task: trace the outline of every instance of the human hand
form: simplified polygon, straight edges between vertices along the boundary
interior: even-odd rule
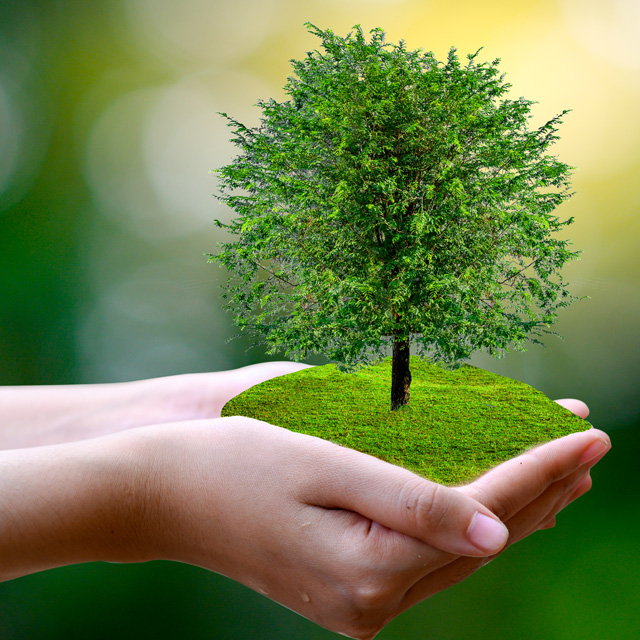
[[[148,453],[134,456],[144,462],[140,472],[148,492],[145,544],[154,546],[153,557],[187,562],[227,575],[329,629],[355,638],[372,639],[391,619],[418,602],[466,578],[509,545],[537,530],[551,525],[559,511],[590,488],[589,469],[610,447],[606,433],[593,429],[548,443],[501,465],[465,487],[451,488],[436,485],[407,471],[358,452],[248,418],[232,417],[140,429],[131,433]],[[507,545],[503,546],[498,531],[494,550],[474,548],[468,532],[477,511],[496,521],[486,507],[499,514],[510,530]],[[600,441],[604,450],[592,458],[587,453]]]
[[[232,398],[249,388],[271,378],[301,370],[312,365],[284,361],[275,361],[251,365],[228,371],[177,375],[129,382],[100,384],[10,387],[0,388],[0,406],[5,423],[0,426],[0,449],[13,449],[73,442],[102,436],[144,426],[208,418],[219,418],[223,407]],[[575,400],[557,400],[564,406],[583,418],[589,414],[585,404]]]
[[[0,450],[18,449],[82,441],[143,426],[204,418],[220,417],[221,409],[227,401],[247,388],[272,377],[293,372],[311,366],[292,362],[269,362],[228,371],[179,375],[128,382],[100,384],[0,387]]]

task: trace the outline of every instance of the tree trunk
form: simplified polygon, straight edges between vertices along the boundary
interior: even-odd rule
[[[392,371],[391,394],[391,411],[397,411],[400,407],[409,405],[410,395],[411,374],[410,371],[410,343],[409,339],[402,341],[394,340],[393,347]]]

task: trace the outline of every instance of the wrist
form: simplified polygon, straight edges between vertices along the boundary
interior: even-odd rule
[[[140,398],[150,395],[144,384],[130,383],[109,383],[111,384],[7,387],[0,389],[0,406],[3,418],[3,424],[0,430],[0,449],[18,449],[53,445],[94,438],[135,426],[144,414],[142,407],[138,408],[135,402]]]
[[[117,435],[81,442],[0,452],[0,471],[3,481],[0,487],[0,510],[4,515],[0,522],[0,580],[7,580],[55,567],[94,561],[135,562],[149,559],[141,539],[144,528],[144,484],[140,483],[139,465],[136,461],[136,452],[132,442],[120,442]]]
[[[241,522],[246,516],[246,502],[239,506],[236,494],[242,492],[237,486],[246,483],[245,455],[255,444],[255,438],[249,430],[242,428],[242,419],[199,420],[161,425],[139,429],[124,435],[135,436],[134,484],[138,498],[135,539],[139,541],[137,556],[149,560],[168,560],[203,566],[238,580],[237,536],[238,532],[247,530]]]

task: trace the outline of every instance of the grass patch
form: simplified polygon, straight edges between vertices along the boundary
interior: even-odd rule
[[[391,358],[351,374],[342,373],[333,364],[305,369],[265,381],[245,391],[228,402],[222,410],[222,416],[243,415],[349,447],[403,467],[439,483],[452,486],[467,483],[494,466],[515,456],[537,444],[590,428],[589,422],[576,416],[528,385],[467,364],[451,372],[417,357],[411,357],[411,399],[407,410],[390,412]]]

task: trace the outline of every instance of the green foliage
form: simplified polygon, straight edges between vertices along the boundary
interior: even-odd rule
[[[560,222],[551,212],[568,197],[570,167],[547,154],[565,111],[537,129],[527,128],[532,100],[505,98],[509,88],[498,71],[499,60],[479,64],[476,51],[463,66],[452,47],[444,64],[431,54],[385,43],[382,29],[373,29],[368,43],[358,25],[344,39],[307,23],[308,29],[322,40],[322,51],[309,52],[304,60],[292,61],[295,72],[285,85],[288,101],[258,101],[262,111],[261,126],[250,129],[224,113],[241,153],[228,165],[216,171],[220,178],[219,199],[239,214],[229,225],[215,222],[239,238],[234,244],[219,243],[221,253],[209,257],[241,276],[241,282],[226,282],[232,298],[224,308],[237,310],[236,325],[269,343],[271,354],[282,348],[295,361],[320,352],[346,372],[380,359],[393,341],[409,339],[418,345],[419,354],[452,368],[481,348],[500,358],[511,345],[522,351],[524,341],[548,332],[558,309],[577,299],[568,293],[558,271],[566,261],[579,255],[551,235],[574,220]]]

